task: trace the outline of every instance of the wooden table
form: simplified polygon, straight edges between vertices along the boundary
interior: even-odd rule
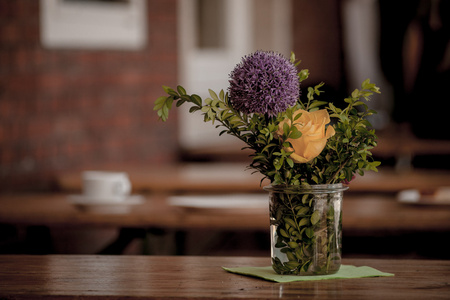
[[[119,166],[107,168],[107,170],[120,170],[129,174],[133,189],[136,193],[149,192],[154,193],[201,192],[205,193],[220,192],[232,193],[245,192],[261,192],[261,175],[257,173],[253,174],[251,170],[246,170],[246,165],[241,163],[190,163],[142,169],[130,166]],[[351,184],[348,193],[355,192],[374,192],[395,193],[405,189],[413,188],[426,191],[430,191],[443,186],[450,186],[450,172],[442,170],[416,170],[400,173],[388,168],[380,168],[379,173],[367,172],[364,176],[356,178]],[[60,173],[56,180],[60,190],[64,192],[81,192],[81,171]],[[262,186],[269,184],[264,181]]]
[[[80,211],[68,201],[66,194],[25,194],[23,195],[0,195],[0,223],[20,225],[68,226],[105,227],[153,227],[177,229],[188,229],[205,228],[227,230],[268,230],[269,226],[268,207],[255,209],[203,209],[175,207],[168,204],[166,195],[149,195],[145,197],[146,201],[141,205],[132,207],[130,213],[120,214],[113,214],[93,213]],[[440,232],[450,232],[450,206],[416,205],[400,204],[393,196],[345,194],[343,205],[343,227],[345,232],[427,232],[431,231]]]
[[[177,254],[189,253],[189,247],[184,245],[184,241],[200,230],[219,233],[224,232],[231,232],[236,235],[254,232],[269,233],[269,217],[268,206],[255,209],[203,209],[174,207],[168,204],[166,195],[148,195],[144,204],[132,207],[130,212],[122,214],[97,213],[80,211],[68,201],[66,194],[30,194],[26,195],[0,195],[0,224],[11,224],[20,229],[40,229],[41,240],[52,240],[54,234],[71,230],[113,229],[121,233],[112,243],[98,244],[99,250],[86,253],[121,254],[134,239],[145,237],[148,232],[162,232],[174,245]],[[344,196],[343,218],[344,250],[355,254],[367,252],[382,253],[388,254],[397,249],[403,249],[401,253],[420,253],[420,257],[433,257],[444,258],[448,257],[448,245],[442,245],[440,240],[449,238],[450,232],[450,206],[433,206],[411,205],[399,203],[391,196],[349,194]],[[428,243],[416,243],[415,240],[427,239]],[[53,253],[48,251],[25,252],[27,253]],[[378,240],[381,238],[389,238],[388,242]],[[35,247],[36,242],[25,240]],[[367,246],[362,249],[358,246],[362,243]],[[22,234],[23,239],[27,236]]]
[[[112,171],[123,171],[129,174],[133,190],[139,193],[145,192],[158,193],[197,192],[215,193],[220,192],[261,192],[262,188],[260,184],[261,178],[260,174],[252,174],[252,171],[246,169],[246,164],[238,163],[183,163],[185,164],[166,165],[155,167],[149,167],[145,168],[133,166],[112,166],[101,169]],[[81,191],[82,184],[81,179],[81,171],[72,171],[59,174],[56,178],[59,189],[64,192],[76,192]]]
[[[276,283],[226,272],[220,267],[257,266],[270,266],[270,258],[233,257],[167,256],[102,256],[86,255],[82,256],[62,255],[35,256],[5,255],[0,257],[0,299],[259,299],[410,299],[448,299],[450,295],[450,261],[415,260],[351,259],[344,259],[343,263],[358,266],[370,266],[384,272],[394,273],[395,277],[360,278],[356,279],[338,279],[306,282]]]

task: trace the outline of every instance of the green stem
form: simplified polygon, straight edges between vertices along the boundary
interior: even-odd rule
[[[348,159],[344,161],[345,162],[341,164],[339,168],[330,178],[326,183],[326,184],[330,184],[335,180],[337,179],[335,177],[340,173],[347,163],[351,158],[349,157]]]

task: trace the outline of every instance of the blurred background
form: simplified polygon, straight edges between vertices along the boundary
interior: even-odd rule
[[[205,96],[208,88],[218,91],[227,88],[228,75],[242,57],[258,49],[278,51],[288,56],[292,50],[302,62],[300,68],[310,69],[310,78],[301,84],[303,89],[323,81],[327,84],[322,99],[338,103],[367,78],[381,87],[382,94],[372,98],[370,106],[379,112],[371,121],[379,135],[379,146],[373,151],[375,158],[382,161],[382,167],[399,180],[417,171],[434,172],[446,184],[450,167],[450,132],[447,128],[450,103],[447,87],[450,81],[450,1],[418,0],[317,0],[108,0],[0,0],[0,190],[3,195],[22,193],[55,193],[68,192],[61,179],[68,174],[77,174],[86,169],[145,170],[153,173],[185,163],[249,163],[248,153],[240,150],[242,145],[227,137],[218,137],[219,131],[191,115],[183,108],[171,111],[169,121],[161,123],[153,109],[154,101],[163,94],[162,85],[172,86],[183,85],[188,92]],[[66,252],[86,251],[73,246],[63,246]],[[12,230],[4,225],[3,236]],[[448,237],[448,231],[438,233]]]

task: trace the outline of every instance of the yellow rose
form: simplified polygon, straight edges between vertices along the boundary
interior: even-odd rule
[[[291,143],[292,148],[288,147],[286,151],[293,152],[290,157],[295,163],[305,163],[310,161],[320,154],[326,145],[328,138],[332,137],[336,132],[332,126],[325,127],[331,121],[328,112],[324,109],[310,112],[300,109],[294,113],[294,117],[301,113],[302,115],[296,120],[294,122],[295,127],[302,133],[302,137],[295,139],[286,139]],[[283,133],[283,125],[286,123],[291,125],[291,120],[285,120],[280,123],[277,133],[281,136]]]

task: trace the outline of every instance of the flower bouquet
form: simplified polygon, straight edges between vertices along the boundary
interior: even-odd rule
[[[378,162],[373,160],[370,150],[376,146],[376,136],[367,117],[375,113],[361,99],[369,100],[369,96],[379,92],[379,88],[368,79],[363,82],[361,89],[356,89],[345,99],[346,107],[340,108],[330,102],[319,100],[323,83],[307,89],[306,99],[302,100],[300,85],[309,75],[309,70],[297,70],[299,63],[292,52],[289,59],[276,52],[257,51],[244,57],[231,73],[227,93],[222,89],[219,93],[209,90],[210,97],[204,100],[196,94],[189,95],[181,85],[174,89],[164,86],[164,90],[168,95],[157,98],[154,108],[161,120],[166,121],[173,103],[178,107],[186,103],[190,104],[190,113],[201,112],[205,121],[223,129],[220,134],[229,134],[245,142],[245,147],[252,150],[252,160],[248,167],[262,174],[262,181],[267,178],[272,184],[264,188],[270,192],[270,215],[273,270],[280,274],[293,274],[302,275],[335,273],[339,269],[341,256],[341,211],[342,193],[356,174],[363,175],[366,170],[377,171]]]

